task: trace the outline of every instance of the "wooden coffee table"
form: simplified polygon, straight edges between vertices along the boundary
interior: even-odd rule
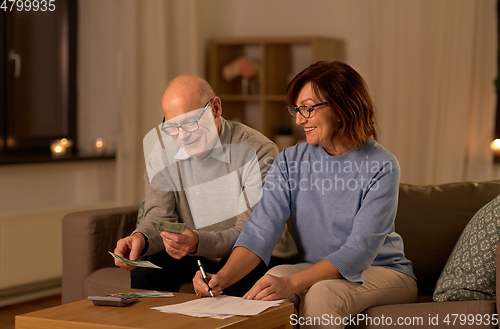
[[[237,316],[223,320],[208,318],[198,318],[177,314],[163,313],[149,308],[190,301],[199,297],[193,294],[174,293],[174,298],[141,298],[138,302],[123,307],[95,306],[88,299],[16,316],[15,323],[15,329],[78,329],[82,328],[103,329],[156,328],[208,329],[215,328],[282,328],[291,329],[290,316],[293,312],[293,304],[287,303],[269,309],[257,315],[249,317]]]

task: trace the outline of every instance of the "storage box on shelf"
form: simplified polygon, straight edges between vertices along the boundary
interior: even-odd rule
[[[223,101],[223,116],[228,119],[242,122],[262,132],[269,138],[273,139],[279,130],[285,126],[293,130],[294,121],[287,112],[285,95],[288,82],[292,77],[310,64],[320,60],[330,61],[337,60],[344,60],[345,46],[342,40],[319,37],[272,37],[258,38],[220,38],[214,39],[210,42],[208,71],[209,81],[217,94]],[[258,73],[248,79],[248,89],[244,90],[247,84],[242,82],[243,77],[238,77],[228,81],[224,77],[222,72],[225,65],[242,56],[246,57],[258,62]]]

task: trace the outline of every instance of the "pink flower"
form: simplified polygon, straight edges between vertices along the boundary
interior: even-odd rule
[[[255,69],[252,62],[247,58],[245,57],[241,57],[237,60],[239,61],[240,73],[242,76],[247,77],[252,77],[255,73]]]
[[[251,60],[246,57],[239,57],[223,67],[222,73],[225,79],[228,81],[232,80],[237,77],[241,76],[249,78],[257,74],[258,68],[258,64],[254,61]]]

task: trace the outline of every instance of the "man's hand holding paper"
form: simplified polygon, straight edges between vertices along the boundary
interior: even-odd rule
[[[117,255],[124,258],[128,258],[132,261],[138,261],[145,244],[144,236],[140,233],[136,233],[132,235],[119,240],[115,249],[114,252]],[[115,257],[115,265],[119,267],[128,271],[136,268],[136,266],[123,262]]]
[[[151,221],[152,226],[159,232],[167,231],[168,232],[180,234],[182,233],[185,227],[185,223],[175,223],[162,220],[157,221],[159,222]]]
[[[114,260],[118,260],[123,263],[133,266],[134,268],[137,267],[144,267],[151,268],[162,269],[162,268],[148,261],[133,261],[125,258],[114,253],[109,251],[109,253],[116,259]]]

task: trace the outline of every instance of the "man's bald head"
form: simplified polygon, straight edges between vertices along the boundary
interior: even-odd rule
[[[161,99],[161,106],[165,119],[164,126],[176,127],[173,137],[174,141],[181,147],[185,149],[190,156],[194,156],[200,159],[204,159],[211,151],[219,138],[221,131],[221,115],[222,111],[221,100],[217,97],[208,83],[202,78],[192,75],[181,75],[171,81],[164,92]],[[191,126],[185,126],[186,123],[191,123]],[[196,121],[194,131],[192,125]]]
[[[207,81],[199,77],[192,75],[182,75],[173,79],[166,88],[161,99],[161,108],[166,120],[170,119],[177,116],[202,107],[210,100],[215,97],[215,94]]]

